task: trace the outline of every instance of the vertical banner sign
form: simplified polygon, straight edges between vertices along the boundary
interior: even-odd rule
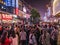
[[[15,1],[16,0],[12,0],[12,7],[15,7],[15,3],[16,5]]]
[[[18,8],[18,0],[16,0],[16,8]]]
[[[18,8],[15,8],[14,10],[14,14],[18,15],[19,11]]]
[[[15,10],[16,15],[18,15],[19,10],[18,9],[17,7]]]
[[[16,1],[16,5],[14,6],[16,6],[15,10],[15,14],[18,15],[19,10],[18,9],[18,0],[14,0]]]

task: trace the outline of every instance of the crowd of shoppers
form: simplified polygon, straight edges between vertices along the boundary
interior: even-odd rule
[[[4,26],[0,24],[0,45],[57,45],[58,31],[58,27],[56,25],[46,24],[35,24],[31,25],[25,24],[18,23],[20,24],[12,24],[5,26],[7,25]]]

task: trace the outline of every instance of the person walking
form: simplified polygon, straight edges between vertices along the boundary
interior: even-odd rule
[[[46,40],[46,45],[50,45],[50,33],[49,35],[48,30],[46,30],[46,37],[45,42]]]
[[[26,45],[26,33],[22,27],[22,29],[20,33],[20,44],[22,45]]]
[[[46,34],[45,30],[42,30],[42,33],[39,39],[40,45],[46,45]]]
[[[18,36],[13,30],[10,36],[10,37],[12,41],[11,45],[18,45]]]
[[[58,31],[56,27],[55,26],[53,31],[52,29],[51,36],[51,45],[57,45],[57,43]]]
[[[35,36],[33,31],[31,31],[29,37],[29,45],[37,45],[36,37]]]

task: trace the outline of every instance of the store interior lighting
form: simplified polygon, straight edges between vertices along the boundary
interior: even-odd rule
[[[14,14],[13,17],[17,18],[16,14],[15,16]]]

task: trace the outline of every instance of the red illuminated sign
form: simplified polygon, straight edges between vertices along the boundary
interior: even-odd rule
[[[17,16],[19,12],[19,10],[20,9],[16,8],[15,7],[14,12]]]
[[[5,20],[12,20],[12,15],[6,15],[8,14],[4,15],[6,14],[2,14],[2,19]]]

